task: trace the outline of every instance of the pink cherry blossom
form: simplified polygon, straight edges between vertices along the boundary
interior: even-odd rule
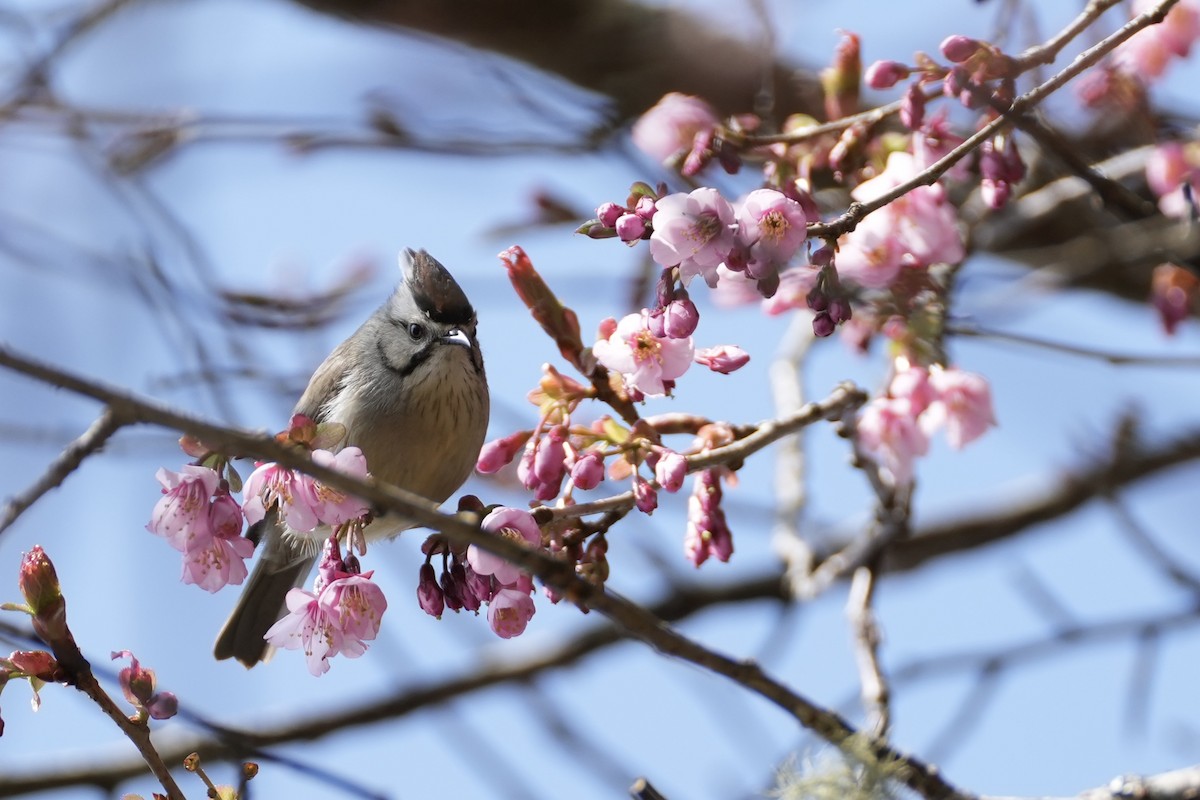
[[[741,203],[736,214],[738,244],[748,251],[746,273],[757,279],[778,272],[795,254],[807,236],[807,221],[803,208],[799,203],[772,189],[758,189],[749,193]]]
[[[341,640],[337,653],[353,659],[361,655],[368,649],[366,642],[375,640],[380,628],[381,618],[387,607],[387,603],[382,591],[371,579],[373,571],[360,574],[341,573],[323,588],[317,598],[319,605],[340,632]]]
[[[308,504],[321,522],[331,526],[337,526],[363,516],[369,509],[369,504],[360,498],[349,496],[318,481],[305,485],[313,491]],[[316,465],[335,470],[353,478],[363,479],[369,476],[365,457],[359,448],[351,446],[343,448],[335,454],[326,450],[313,450],[312,459]]]
[[[183,583],[196,585],[212,594],[227,585],[241,585],[247,576],[245,561],[251,557],[255,546],[253,542],[239,535],[241,526],[232,536],[211,536],[185,551],[181,579]]]
[[[673,92],[662,97],[657,104],[647,111],[634,123],[631,133],[634,144],[657,161],[662,162],[690,149],[697,134],[715,127],[718,123],[717,115],[708,103],[696,97]]]
[[[651,254],[655,261],[665,267],[679,266],[681,280],[686,286],[696,274],[702,275],[710,288],[717,285],[717,267],[729,256],[735,245],[735,216],[732,206],[714,189],[705,187],[694,190],[689,194],[675,193],[657,200],[650,243]]]
[[[1183,144],[1179,142],[1167,142],[1157,146],[1147,156],[1145,169],[1147,182],[1150,188],[1159,198],[1159,207],[1163,214],[1177,218],[1187,218],[1193,212],[1184,191],[1185,184],[1189,187],[1193,197],[1200,197],[1200,146]]]
[[[507,639],[522,634],[536,611],[535,603],[529,593],[512,588],[504,588],[499,590],[489,603],[487,616],[490,627],[499,637]]]
[[[986,379],[980,375],[953,368],[945,369],[935,365],[929,372],[929,384],[934,393],[935,399],[921,416],[921,425],[927,434],[944,426],[949,444],[957,450],[986,433],[988,428],[996,424],[989,385]]]
[[[691,337],[681,338],[657,337],[650,331],[648,311],[630,314],[621,319],[609,337],[596,342],[592,350],[600,363],[623,376],[626,386],[637,390],[647,397],[660,397],[669,393],[665,381],[672,381],[684,374],[691,365],[694,349]]]
[[[1144,81],[1162,76],[1173,57],[1184,58],[1188,56],[1192,45],[1200,36],[1200,0],[1182,0],[1167,13],[1162,22],[1143,29],[1117,47],[1113,54],[1113,60],[1119,70]],[[1158,6],[1157,0],[1134,0],[1131,11],[1133,16],[1138,16]]]
[[[889,386],[889,395],[894,398],[903,398],[909,401],[912,413],[919,417],[936,398],[936,394],[929,380],[929,370],[924,367],[908,364],[907,360],[900,360]]]
[[[928,450],[928,437],[919,424],[909,399],[880,397],[872,400],[864,406],[860,412],[857,427],[859,444],[864,452],[876,461],[883,476],[894,486],[898,488],[909,485],[912,481],[915,458],[926,454]]]
[[[482,528],[494,534],[531,547],[541,547],[541,531],[529,512],[516,508],[500,507],[488,514],[481,523]],[[467,552],[467,560],[474,572],[484,576],[492,575],[501,586],[506,586],[516,583],[523,574],[519,567],[498,556],[471,544]]]
[[[287,594],[286,603],[289,613],[273,625],[263,637],[272,645],[286,649],[301,649],[305,652],[308,667],[311,674],[318,676],[330,670],[328,659],[339,651],[342,641],[341,632],[334,623],[334,618],[328,609],[322,608],[315,593],[294,587]]]
[[[297,532],[312,532],[319,524],[318,515],[311,505],[316,494],[315,479],[272,462],[260,463],[246,481],[244,494],[247,499],[243,507],[243,511],[248,521],[253,524],[263,519],[268,508],[277,504],[289,528]]]
[[[163,495],[155,505],[147,530],[164,538],[177,550],[186,551],[190,543],[197,540],[207,541],[211,536],[211,522],[210,501],[217,489],[220,479],[217,473],[210,468],[187,464],[179,474],[160,467],[155,476],[163,487]]]
[[[750,359],[750,355],[743,349],[735,345],[722,345],[698,350],[695,352],[694,362],[721,374],[729,374],[746,365]]]
[[[309,670],[315,677],[329,671],[329,659],[340,654],[352,658],[362,655],[369,646],[365,643],[377,637],[382,615],[386,610],[387,604],[381,589],[371,581],[372,572],[357,574],[347,571],[336,539],[332,538],[326,543],[312,592],[293,587],[289,592],[285,602],[290,613],[274,624],[263,637],[272,645],[288,649],[301,649],[305,652]]]
[[[955,210],[946,199],[944,190],[938,185],[918,187],[863,220],[856,229],[842,238],[837,263],[839,276],[867,288],[887,288],[903,268],[924,268],[936,263],[958,263],[966,256],[961,234],[957,226]],[[875,199],[907,181],[917,173],[914,157],[907,153],[891,153],[884,172],[858,186],[853,193],[854,198],[864,203]]]

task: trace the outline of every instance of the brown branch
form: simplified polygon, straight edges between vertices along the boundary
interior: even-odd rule
[[[928,525],[915,531],[910,538],[894,543],[883,555],[881,569],[885,572],[896,572],[914,569],[933,559],[970,550],[1011,537],[1039,524],[1067,515],[1092,500],[1112,492],[1116,489],[1200,458],[1200,430],[1192,430],[1158,447],[1150,448],[1136,444],[1127,450],[1118,450],[1096,463],[1079,467],[1056,478],[1047,475],[1042,487],[1023,498],[1010,498],[996,505],[996,509],[941,524]]]
[[[768,675],[754,662],[737,660],[704,647],[670,628],[650,612],[575,575],[574,566],[484,531],[464,517],[442,514],[434,503],[397,487],[371,479],[363,481],[313,463],[307,454],[280,444],[272,438],[218,425],[173,411],[160,404],[92,382],[0,347],[0,365],[108,404],[118,414],[131,420],[166,426],[196,436],[210,446],[227,449],[231,453],[269,460],[310,474],[330,487],[371,502],[378,509],[400,513],[417,524],[440,532],[456,544],[476,546],[500,556],[558,590],[572,602],[604,614],[621,627],[665,655],[676,657],[725,677],[772,702],[802,725],[833,745],[857,752],[865,748],[873,757],[894,769],[898,780],[930,800],[967,797],[947,781],[937,769],[878,740],[867,738],[835,713],[815,703]],[[838,414],[862,392],[840,386]],[[758,438],[764,447],[769,433]]]
[[[273,727],[262,727],[257,721],[253,732],[210,724],[211,734],[160,737],[160,751],[167,762],[179,762],[191,752],[198,752],[205,762],[243,759],[269,747],[300,741],[312,741],[353,727],[385,722],[440,706],[492,687],[511,684],[528,684],[545,673],[572,666],[588,656],[630,639],[616,624],[598,625],[531,659],[491,667],[463,676],[411,687],[340,708],[336,713],[298,719]],[[768,600],[783,602],[787,600],[778,574],[769,574],[722,586],[681,586],[666,598],[649,607],[649,611],[664,622],[678,622],[706,610],[731,604]],[[144,773],[144,764],[137,759],[99,764],[81,763],[70,765],[56,764],[48,770],[16,774],[10,772],[0,778],[0,798],[80,785],[89,785],[113,791],[125,781]]]

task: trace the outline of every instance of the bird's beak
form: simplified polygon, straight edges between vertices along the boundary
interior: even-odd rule
[[[439,338],[441,342],[447,344],[458,344],[469,348],[472,346],[469,337],[460,328],[452,328],[446,332],[446,334]]]

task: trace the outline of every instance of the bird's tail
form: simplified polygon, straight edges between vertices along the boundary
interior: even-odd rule
[[[271,511],[265,519],[255,525],[248,534],[250,538],[264,540],[263,552],[248,578],[237,604],[218,636],[214,648],[214,655],[219,660],[235,658],[248,668],[268,659],[273,649],[264,639],[265,634],[284,614],[286,596],[289,590],[304,583],[315,561],[315,557],[296,552],[284,536],[275,513]]]

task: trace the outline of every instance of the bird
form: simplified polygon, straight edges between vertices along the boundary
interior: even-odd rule
[[[448,270],[424,250],[405,249],[399,256],[402,278],[391,296],[316,369],[293,411],[320,423],[340,423],[346,430],[341,445],[360,448],[372,477],[441,503],[463,484],[472,471],[486,435],[490,402],[474,307]],[[331,535],[328,526],[304,534],[289,529],[275,506],[246,533],[262,551],[234,610],[215,641],[214,654],[219,661],[233,657],[249,668],[269,657],[272,650],[263,635],[284,614],[286,593],[306,581],[322,542]],[[363,532],[367,541],[394,537],[412,524],[393,514],[374,519]]]

